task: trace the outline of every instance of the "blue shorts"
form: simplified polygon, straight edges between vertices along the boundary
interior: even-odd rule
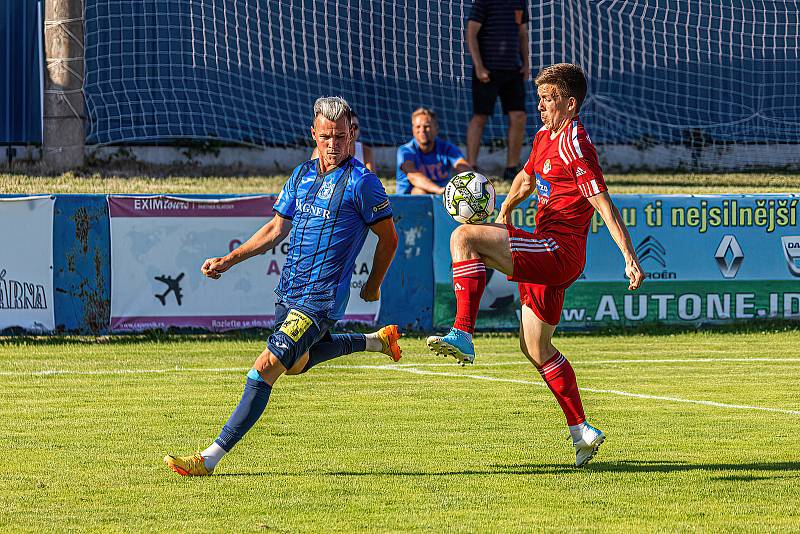
[[[277,357],[284,367],[288,370],[315,344],[321,340],[330,338],[330,330],[337,321],[317,316],[306,311],[288,307],[279,301],[275,306],[275,324],[274,331],[268,339],[268,349]]]

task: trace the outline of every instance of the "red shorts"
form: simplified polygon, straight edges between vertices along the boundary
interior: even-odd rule
[[[558,234],[532,233],[507,225],[513,264],[513,275],[507,278],[511,281],[518,282],[521,304],[529,306],[540,320],[554,326],[559,323],[564,300],[564,292],[581,274],[585,265],[586,238]]]

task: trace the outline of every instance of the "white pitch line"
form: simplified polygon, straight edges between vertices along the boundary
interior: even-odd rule
[[[0,376],[51,376],[74,375],[125,375],[148,374],[162,374],[174,372],[247,372],[247,368],[230,367],[224,368],[192,368],[177,367],[161,369],[128,369],[106,370],[77,371],[71,370],[50,370],[26,372],[0,372]],[[495,377],[465,373],[438,372],[425,370],[412,367],[402,367],[398,365],[327,365],[328,369],[363,369],[382,370],[430,376],[439,376],[453,378],[465,378],[488,381],[547,387],[543,382],[518,379]],[[729,409],[752,410],[796,415],[800,415],[800,411],[749,405],[742,405],[722,403],[714,401],[686,399],[681,398],[633,393],[618,390],[598,389],[582,387],[582,391],[636,398],[681,403],[702,405]],[[736,361],[793,361],[797,359],[728,359]],[[619,360],[625,362],[631,360]]]
[[[176,372],[247,372],[249,368],[240,367],[222,368],[189,368],[177,366],[173,368],[157,369],[122,369],[100,370],[89,370],[85,371],[73,370],[48,370],[24,372],[0,372],[0,376],[36,376],[89,375],[101,376],[104,375],[117,375],[162,374]]]
[[[100,370],[59,370],[23,371],[0,371],[0,376],[48,376],[71,375],[90,375],[161,374],[173,372],[246,372],[250,368],[238,367],[212,368],[194,368],[177,366],[173,368],[155,369],[122,369]],[[653,363],[700,363],[731,362],[738,363],[759,362],[763,363],[800,362],[800,358],[760,358],[705,358],[683,359],[623,359],[601,360],[569,360],[572,365],[583,366],[634,363],[648,364]],[[455,366],[455,362],[443,363],[421,363],[393,364],[391,368],[443,367],[451,368]],[[509,366],[531,366],[530,362],[522,360],[520,361],[494,362],[481,362],[473,368]],[[384,365],[357,364],[351,365],[329,364],[325,368],[338,369],[383,369]]]
[[[632,393],[623,391],[581,387],[580,390],[588,392],[654,400],[710,406],[722,408],[763,411],[796,415],[800,415],[800,411],[748,405],[741,405],[722,403],[712,401],[685,399],[681,398]],[[547,387],[546,383],[519,379],[512,379],[469,374],[444,373],[411,368],[402,368],[386,365],[388,366],[377,366],[373,368],[431,376],[440,376],[460,378],[468,378],[488,381],[512,383],[542,387]]]
[[[698,363],[731,362],[747,363],[745,362],[800,362],[800,358],[770,358],[759,357],[755,358],[704,358],[682,359],[622,359],[600,360],[569,360],[572,365],[586,366],[591,365],[600,365],[634,363]],[[520,361],[496,362],[481,362],[479,367],[508,366],[522,365],[527,366],[532,365],[526,360]],[[454,363],[420,363],[396,364],[397,367],[452,367]],[[349,366],[341,366],[346,369]]]
[[[728,362],[800,362],[800,358],[695,358],[691,359],[624,359],[608,360],[582,361],[576,362],[582,365],[598,365],[628,363],[703,363]]]

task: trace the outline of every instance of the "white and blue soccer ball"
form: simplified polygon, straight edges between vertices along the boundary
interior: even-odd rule
[[[464,224],[480,224],[490,217],[494,210],[496,197],[494,187],[491,181],[483,175],[472,171],[468,171],[453,176],[447,183],[443,197],[444,206],[448,213],[458,222]]]

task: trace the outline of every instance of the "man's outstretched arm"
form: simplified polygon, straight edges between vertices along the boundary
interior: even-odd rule
[[[495,222],[501,224],[511,224],[510,214],[516,207],[533,193],[536,187],[533,178],[524,169],[519,171],[514,180],[506,199],[501,206]]]
[[[262,254],[278,245],[291,232],[292,221],[277,214],[273,219],[268,222],[257,231],[244,243],[224,257],[210,258],[206,260],[201,268],[201,273],[210,278],[217,279],[226,271],[235,265],[253,256]]]
[[[438,185],[427,176],[416,168],[416,165],[411,161],[407,161],[401,166],[401,170],[405,173],[410,184],[414,187],[422,190],[430,194],[442,194],[445,188]]]
[[[376,301],[380,296],[380,287],[394,257],[398,244],[398,238],[393,219],[390,217],[370,226],[371,231],[377,235],[378,241],[373,259],[372,267],[369,276],[360,293],[361,298],[366,301]]]
[[[589,201],[602,218],[612,237],[622,253],[626,263],[625,272],[630,281],[628,290],[637,290],[644,280],[644,273],[640,265],[628,231],[623,221],[620,213],[607,192],[603,192],[588,198]]]

